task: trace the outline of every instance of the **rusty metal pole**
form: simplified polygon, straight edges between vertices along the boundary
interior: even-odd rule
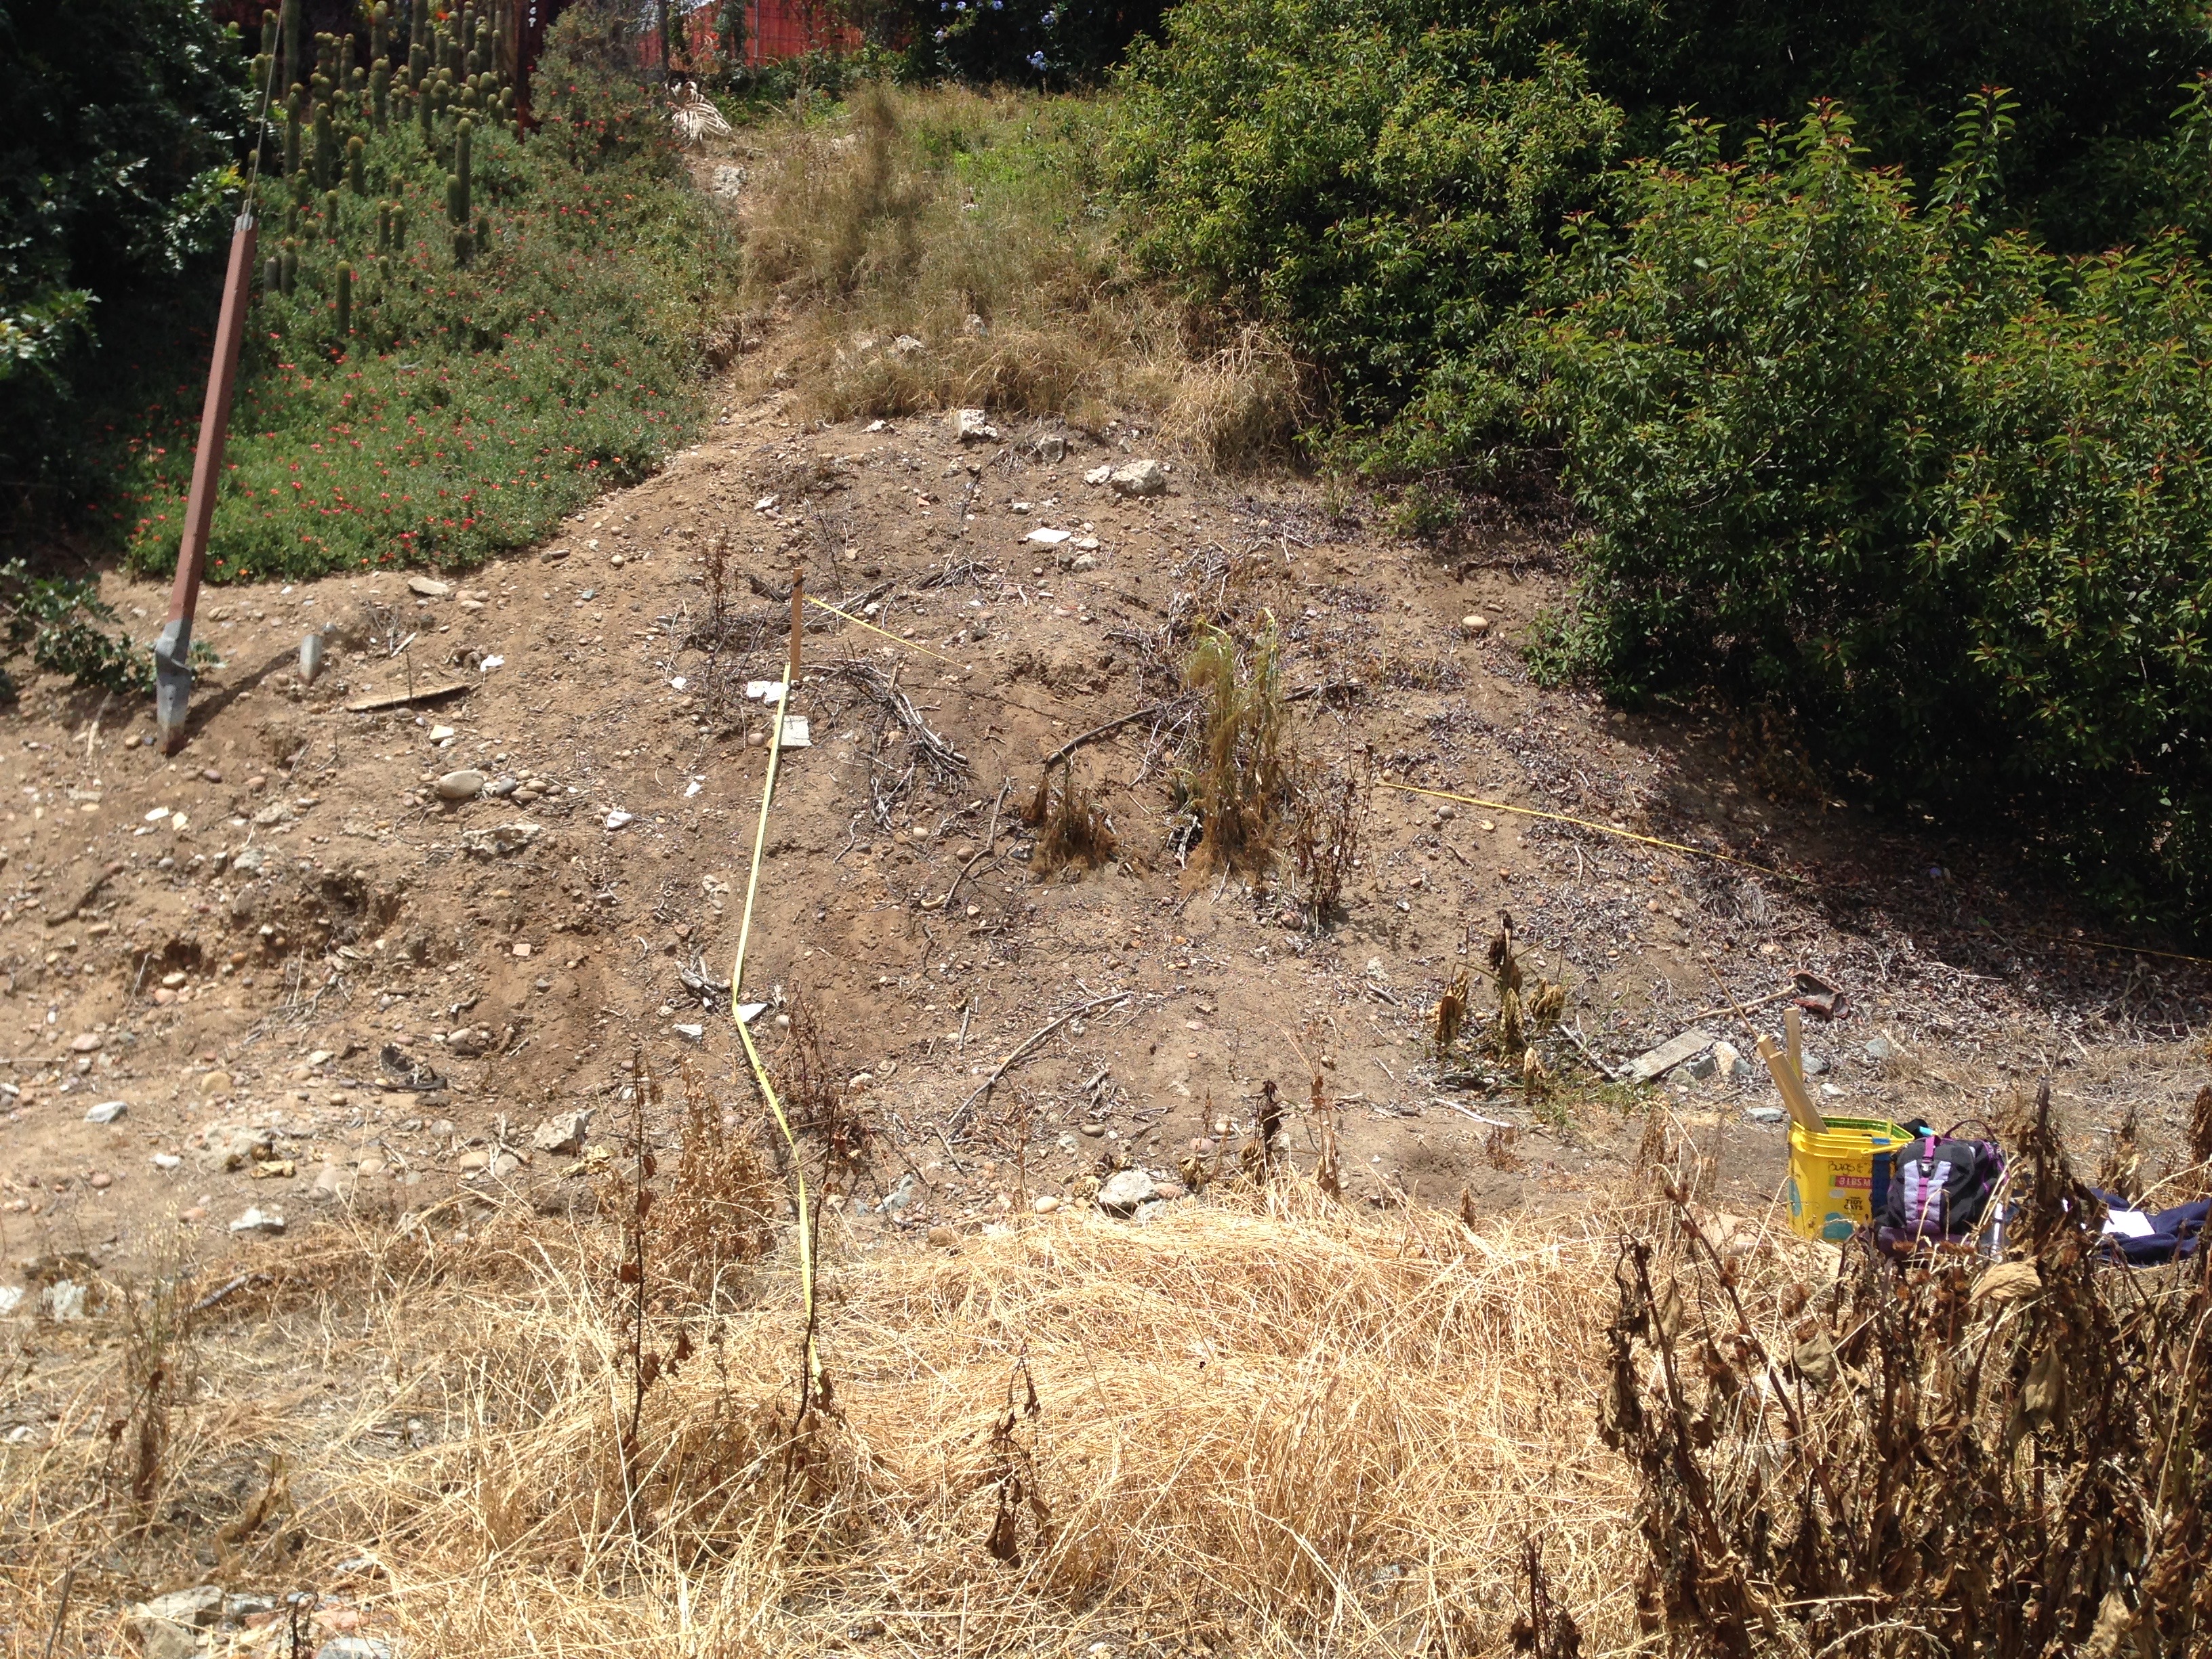
[[[192,679],[188,664],[192,625],[222,467],[256,249],[256,228],[250,203],[235,222],[174,582],[167,621],[154,647],[156,672],[156,715],[164,753],[174,754],[183,744]]]

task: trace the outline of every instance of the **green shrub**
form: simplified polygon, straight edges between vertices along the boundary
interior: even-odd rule
[[[0,564],[0,654],[10,659],[27,655],[38,667],[64,675],[76,683],[128,693],[149,692],[154,684],[151,653],[119,632],[110,633],[104,625],[117,622],[113,611],[99,596],[97,579],[34,575],[20,557]],[[4,672],[0,672],[0,696],[12,700],[15,689]]]
[[[589,38],[590,15],[574,9],[562,17],[535,83],[542,129],[522,143],[508,126],[454,112],[433,116],[428,143],[417,119],[396,119],[377,133],[365,93],[353,95],[352,133],[333,130],[333,155],[358,138],[368,194],[333,191],[296,216],[296,246],[278,255],[279,289],[258,295],[210,548],[210,579],[296,576],[390,562],[464,566],[547,534],[563,514],[599,490],[641,477],[687,439],[700,413],[699,344],[721,270],[734,264],[726,227],[690,186],[652,91],[608,66]],[[121,499],[110,505],[135,568],[154,574],[173,564],[188,487],[199,388],[186,384],[157,402],[125,441]],[[264,246],[295,219],[283,183],[264,189]],[[343,322],[340,275],[354,267]],[[460,197],[448,224],[448,179]]]
[[[1343,417],[1357,427],[1387,420],[1423,389],[1438,364],[1478,347],[1516,307],[1550,247],[1565,210],[1588,202],[1620,131],[1620,112],[1590,93],[1575,58],[1545,49],[1513,76],[1487,59],[1482,35],[1451,26],[1440,4],[1323,4],[1321,0],[1188,0],[1169,15],[1164,44],[1139,43],[1125,78],[1126,104],[1115,157],[1119,183],[1137,213],[1136,255],[1149,267],[1187,280],[1212,299],[1275,324],[1331,374]]]
[[[1712,129],[1692,123],[1668,157],[1634,167],[1625,226],[1586,225],[1558,272],[1557,312],[1532,320],[1518,343],[1518,366],[1536,382],[1530,420],[1562,447],[1565,483],[1590,525],[1577,603],[1547,647],[1553,672],[1587,671],[1626,699],[1711,686],[1787,708],[1829,757],[1887,796],[2013,815],[2105,898],[2134,915],[2193,918],[2212,880],[2212,467],[2204,449],[2212,425],[2212,296],[2202,263],[2178,240],[2076,262],[1987,229],[1973,204],[2002,112],[1983,103],[1926,213],[1896,174],[1867,169],[1838,112],[1820,109],[1790,136],[1762,133],[1741,163],[1722,163]]]

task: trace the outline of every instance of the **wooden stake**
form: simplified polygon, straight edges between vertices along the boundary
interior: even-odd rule
[[[801,667],[804,595],[804,567],[794,567],[791,593],[792,617],[785,699],[787,707],[798,682]]]
[[[1771,1036],[1762,1032],[1756,1036],[1756,1048],[1770,1071],[1795,1124],[1809,1133],[1826,1131],[1825,1121],[1813,1103],[1800,1075]]]
[[[1793,1006],[1785,1011],[1785,1031],[1787,1056],[1792,1069],[1802,1080],[1804,1074],[1802,1056],[1802,1013],[1796,1007]]]

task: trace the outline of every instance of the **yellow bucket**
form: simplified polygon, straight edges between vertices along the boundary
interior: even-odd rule
[[[1823,1131],[1809,1132],[1792,1124],[1789,1136],[1790,1156],[1786,1192],[1791,1230],[1808,1239],[1839,1243],[1849,1238],[1856,1228],[1870,1224],[1883,1200],[1893,1162],[1890,1154],[1913,1139],[1906,1129],[1887,1121],[1830,1117]]]

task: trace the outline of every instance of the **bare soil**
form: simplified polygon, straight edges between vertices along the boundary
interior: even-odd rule
[[[785,395],[732,410],[653,479],[604,497],[541,550],[412,592],[402,572],[207,593],[201,630],[223,659],[198,690],[189,746],[172,759],[152,747],[151,709],[40,680],[9,719],[4,768],[0,1237],[11,1283],[40,1258],[86,1251],[107,1271],[259,1244],[231,1224],[253,1206],[298,1232],[325,1215],[416,1213],[459,1228],[496,1206],[587,1206],[592,1155],[532,1150],[540,1122],[591,1108],[590,1146],[621,1152],[633,1066],[743,1079],[726,999],[766,762],[763,709],[744,683],[781,677],[790,575],[882,631],[811,611],[799,692],[812,744],[787,753],[768,830],[744,988],[779,1015],[810,1013],[875,1147],[840,1196],[860,1244],[985,1227],[1132,1162],[1176,1192],[1184,1158],[1235,1158],[1268,1080],[1303,1108],[1310,1056],[1340,1117],[1346,1194],[1355,1201],[1572,1212],[1626,1163],[1651,1095],[1716,1162],[1716,1205],[1763,1214],[1784,1170],[1784,1130],[1743,1117],[1778,1097],[1754,1069],[1630,1090],[1597,1076],[1693,1024],[1751,1050],[1723,999],[1767,1000],[1808,969],[1845,991],[1844,1017],[1808,1024],[1833,1111],[1994,1119],[2048,1072],[2085,1165],[2132,1111],[2155,1180],[2201,1080],[2203,965],[2112,949],[2004,849],[1899,823],[1829,792],[1788,749],[1717,719],[1631,717],[1528,679],[1520,641],[1563,587],[1557,546],[1509,523],[1445,559],[1295,478],[1233,481],[1172,464],[1164,495],[1130,500],[1084,475],[1155,453],[1144,431],[1036,428],[963,446],[944,417],[805,428]],[[1224,872],[1177,842],[1174,708],[1080,746],[1073,769],[1109,814],[1116,853],[1099,868],[1033,872],[1027,806],[1046,754],[1110,718],[1175,700],[1193,627],[1217,622],[1247,639],[1271,617],[1281,630],[1297,746],[1323,769],[1373,775],[1364,854],[1340,916],[1316,933],[1283,873]],[[1430,1011],[1456,967],[1477,963],[1504,913],[1569,1003],[1534,1095],[1475,1054],[1436,1055]],[[961,762],[935,771],[848,661],[886,676]],[[1403,792],[1390,783],[1447,791],[1730,854],[1730,864],[1559,822]],[[163,594],[117,578],[106,589],[138,634],[151,632]],[[410,678],[462,687],[434,702],[353,713]],[[434,781],[466,767],[512,793],[444,802]],[[982,1095],[977,1089],[1024,1038],[1088,1002]],[[330,665],[304,686],[296,651],[325,629]],[[1320,1119],[1300,1111],[1287,1144],[1311,1168]],[[862,1213],[911,1170],[906,1208]],[[718,606],[708,549],[719,538],[729,574]]]

